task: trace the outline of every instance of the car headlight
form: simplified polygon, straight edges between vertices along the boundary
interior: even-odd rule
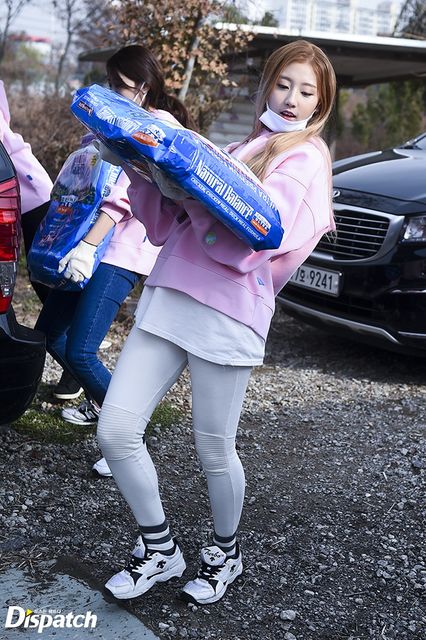
[[[403,235],[402,242],[426,242],[426,214],[425,215],[409,218]]]

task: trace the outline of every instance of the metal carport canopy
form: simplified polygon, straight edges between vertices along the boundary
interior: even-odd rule
[[[302,38],[314,43],[325,51],[332,62],[340,86],[353,87],[426,76],[426,40],[417,40],[404,38],[375,36],[367,36],[339,33],[334,34],[315,31],[289,31],[277,28],[243,25],[239,25],[243,29],[254,33],[254,39],[249,43],[246,55],[255,58],[260,57],[264,59],[274,50],[291,41]],[[224,24],[220,27],[226,29],[235,30],[236,25]]]
[[[310,41],[322,48],[330,58],[334,67],[340,86],[353,87],[426,76],[426,41],[392,37],[374,36],[376,37],[340,33],[332,34],[315,31],[289,31],[275,28],[252,25],[238,25],[242,29],[253,33],[254,37],[249,44],[247,50],[236,56],[232,56],[235,64],[237,58],[266,58],[272,51],[288,42],[302,38]],[[82,52],[79,56],[80,61],[104,62],[120,46]],[[229,24],[219,24],[217,28],[235,30],[237,25]]]

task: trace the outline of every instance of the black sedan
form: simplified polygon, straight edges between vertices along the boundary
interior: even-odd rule
[[[298,270],[280,293],[278,299],[287,313],[316,326],[381,347],[419,356],[426,356],[426,133],[399,147],[336,161],[333,166],[333,199],[337,233],[323,238],[309,258]]]
[[[42,375],[45,357],[45,342],[43,334],[19,324],[16,319],[12,306],[12,300],[17,270],[21,232],[19,187],[13,165],[3,145],[0,142],[0,425],[8,424],[19,417],[30,404],[35,394]]]

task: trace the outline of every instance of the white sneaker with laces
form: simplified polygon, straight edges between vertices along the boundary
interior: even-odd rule
[[[112,475],[111,471],[107,462],[105,458],[102,458],[92,465],[92,469],[94,472],[100,476],[105,477],[111,477]]]
[[[61,412],[62,418],[68,422],[79,425],[93,425],[97,423],[100,413],[100,409],[93,403],[89,400],[85,400],[77,407],[72,407],[64,408]]]
[[[128,599],[137,597],[148,591],[156,582],[165,582],[174,577],[181,577],[186,568],[186,564],[184,560],[183,555],[176,541],[174,541],[175,545],[175,552],[171,555],[165,555],[160,552],[151,552],[145,548],[141,536],[139,536],[129,562],[125,569],[112,576],[104,586],[116,599]]]
[[[235,557],[227,557],[225,553],[217,546],[204,547],[201,551],[201,568],[198,573],[196,579],[187,583],[180,594],[180,598],[187,602],[191,602],[197,605],[214,603],[223,597],[228,587],[243,572],[242,557],[237,543]]]

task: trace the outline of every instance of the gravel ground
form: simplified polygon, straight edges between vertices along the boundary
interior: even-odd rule
[[[247,477],[246,501],[240,531],[246,570],[220,603],[206,607],[187,606],[175,598],[180,582],[157,585],[140,599],[122,604],[161,637],[228,640],[352,640],[364,638],[426,640],[426,565],[424,493],[426,461],[425,362],[344,341],[300,324],[277,309],[268,343],[265,365],[253,373],[242,416],[238,444]],[[92,429],[83,440],[71,445],[41,443],[10,428],[1,432],[1,528],[2,569],[22,563],[39,577],[47,560],[57,559],[56,570],[78,576],[97,589],[126,561],[136,533],[132,517],[112,479],[94,479],[89,470],[99,454]],[[167,428],[154,427],[148,446],[157,465],[165,506],[174,532],[179,538],[189,567],[184,578],[196,572],[199,546],[209,541],[212,531],[205,484],[192,445],[188,378],[184,375],[167,398],[184,413],[181,421]],[[130,323],[123,313],[108,335],[113,345],[102,355],[112,367]],[[47,383],[55,383],[59,369],[48,359],[44,376]],[[18,304],[17,311],[29,324],[32,317]],[[48,402],[44,402],[44,411],[58,411]]]

